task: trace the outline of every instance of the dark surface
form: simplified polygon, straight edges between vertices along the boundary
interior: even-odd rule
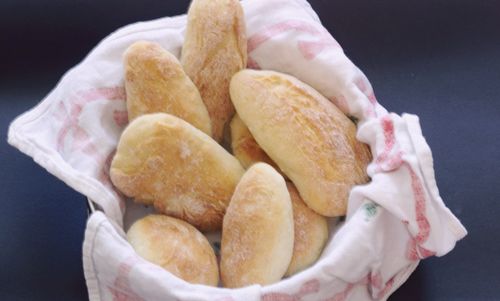
[[[498,179],[500,152],[500,1],[343,1],[311,0],[312,4],[327,28],[341,44],[348,55],[366,74],[374,86],[378,99],[387,109],[398,113],[409,112],[420,116],[423,131],[433,151],[437,181],[443,198],[448,206],[469,230],[469,234],[447,257],[426,259],[407,282],[389,300],[500,300],[500,225],[498,221],[500,192]],[[139,1],[46,1],[8,0],[0,2],[0,188],[2,210],[0,226],[0,300],[86,300],[87,296],[81,263],[81,248],[86,216],[85,198],[46,172],[29,158],[6,144],[7,126],[14,117],[32,107],[52,89],[65,71],[80,61],[98,41],[117,28],[132,22],[179,14],[186,10],[188,1],[143,0]]]

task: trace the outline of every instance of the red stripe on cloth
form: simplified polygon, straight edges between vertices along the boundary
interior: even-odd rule
[[[387,282],[386,282],[385,286],[377,295],[377,299],[380,299],[384,298],[391,289],[394,283],[394,277]]]
[[[381,118],[381,126],[383,131],[384,139],[384,148],[381,154],[374,160],[377,165],[377,171],[389,171],[394,170],[401,166],[403,162],[403,157],[404,153],[401,151],[394,153],[394,148],[396,144],[395,130],[393,121],[389,114]]]
[[[319,279],[312,279],[302,284],[298,292],[294,294],[290,294],[278,292],[274,292],[268,293],[262,296],[261,301],[294,301],[301,300],[305,296],[318,292],[320,287]]]
[[[81,93],[82,98],[87,102],[88,102],[100,99],[115,100],[124,100],[126,99],[126,95],[125,90],[123,87],[101,87],[103,88],[98,88],[87,90]]]
[[[319,280],[315,279],[313,279],[304,283],[301,287],[299,291],[295,296],[299,299],[307,295],[318,292],[320,288],[320,285]]]
[[[436,253],[421,246],[421,245],[425,243],[430,235],[431,227],[426,215],[426,200],[423,185],[419,177],[408,163],[405,163],[411,178],[411,185],[415,202],[415,208],[416,220],[418,227],[418,232],[416,236],[410,239],[408,243],[407,251],[406,255],[408,259],[413,261],[426,258],[434,255]]]
[[[319,38],[317,41],[298,41],[297,47],[306,60],[311,60],[313,59],[324,50],[330,48],[342,48],[338,43],[327,31],[319,29],[310,23],[298,20],[288,20],[271,25],[252,35],[247,42],[247,49],[248,53],[252,52],[265,42],[282,33],[292,31],[306,33]],[[257,69],[261,69],[255,67],[259,66],[253,60],[249,60],[248,65],[250,68]]]
[[[341,47],[330,35],[323,35],[320,41],[298,41],[298,47],[302,54],[306,60],[312,60],[324,50],[330,48]]]
[[[409,164],[403,161],[403,152],[399,151],[391,156],[391,152],[394,152],[396,141],[394,124],[390,116],[388,115],[381,118],[381,125],[384,136],[384,151],[377,157],[375,161],[378,165],[378,170],[393,170],[404,164],[407,168],[409,172],[411,180],[411,188],[413,193],[415,204],[415,213],[418,230],[417,235],[409,241],[406,255],[409,260],[416,260],[434,255],[435,253],[420,246],[427,241],[430,234],[430,224],[426,215],[426,201],[424,188],[420,178],[415,172]],[[405,225],[409,225],[407,221]]]
[[[267,293],[261,297],[261,301],[297,301],[297,300],[294,295],[287,294],[283,293]]]
[[[417,251],[417,244],[415,240],[416,239],[411,238],[410,239],[408,242],[406,257],[408,260],[415,261],[420,259],[419,255]]]
[[[70,103],[69,113],[67,110],[66,112],[63,123],[57,135],[56,141],[57,145],[57,149],[60,153],[64,148],[67,135],[71,134],[73,137],[73,142],[78,147],[83,144],[84,144],[86,148],[85,152],[91,154],[96,153],[97,147],[94,145],[89,145],[85,143],[89,138],[83,129],[79,125],[79,118],[83,110],[84,106],[93,101],[101,99],[112,100],[125,100],[125,89],[122,87],[104,87],[80,92],[76,94],[75,98]],[[56,112],[56,117],[60,119],[62,116],[61,111],[64,110],[64,105],[59,105],[59,111]]]
[[[257,70],[261,70],[261,67],[259,65],[252,57],[248,56],[247,63],[247,67],[253,69]]]
[[[371,93],[367,95],[367,97],[371,104],[375,107],[377,103],[377,100],[373,91]]]
[[[393,121],[389,114],[381,118],[381,126],[383,131],[384,139],[384,148],[382,152],[376,157],[375,162],[377,165],[376,172],[385,171],[389,171],[394,170],[401,166],[403,162],[403,152],[401,151],[394,153],[394,148],[396,144],[395,130]]]
[[[349,294],[354,287],[354,284],[349,283],[344,290],[336,294],[329,298],[325,299],[325,301],[345,301],[347,298]]]
[[[137,295],[131,288],[129,279],[130,273],[133,268],[140,260],[135,256],[130,256],[120,263],[118,270],[118,274],[115,279],[112,285],[107,285],[108,289],[112,295],[113,301],[144,301],[144,299]]]
[[[426,242],[430,234],[430,225],[426,216],[426,201],[424,193],[424,189],[419,177],[408,163],[404,164],[407,167],[411,177],[411,185],[414,196],[415,202],[415,207],[416,219],[419,229],[419,231],[415,238],[418,244],[422,244]]]
[[[420,256],[421,259],[424,259],[428,257],[435,256],[436,254],[436,252],[431,251],[419,245],[418,248],[418,249]]]
[[[321,31],[309,23],[303,21],[295,20],[289,20],[271,25],[256,33],[249,38],[247,42],[247,50],[249,54],[262,44],[272,38],[284,32],[289,31],[295,30],[295,31],[308,33],[314,36],[321,35]]]
[[[395,144],[395,138],[394,125],[390,115],[385,115],[381,120],[381,126],[383,131],[384,139],[384,151],[377,157],[376,162],[379,163],[387,159],[388,156]]]
[[[380,289],[382,288],[382,280],[383,282],[382,276],[380,272],[375,273],[371,273],[370,271],[370,274],[368,276],[368,284],[375,288]]]
[[[369,84],[368,79],[363,75],[359,76],[354,82],[355,84],[360,90],[367,98],[369,102],[368,106],[365,110],[365,114],[369,117],[377,117],[376,109],[377,107],[377,100],[376,98],[373,90]]]
[[[122,127],[128,124],[128,115],[127,111],[119,110],[114,110],[113,113],[113,118],[115,122],[115,124],[121,127]]]
[[[346,97],[343,95],[341,95],[337,97],[330,97],[329,100],[337,106],[341,111],[345,113],[349,112],[349,106],[347,102]]]
[[[370,102],[374,107],[377,103],[377,101],[373,90],[370,86],[368,82],[368,80],[363,74],[362,76],[355,80],[355,84],[367,97]]]

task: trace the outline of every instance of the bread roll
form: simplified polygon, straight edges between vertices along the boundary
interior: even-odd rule
[[[229,96],[229,85],[231,77],[238,71],[246,67],[247,59],[247,49],[244,18],[242,8],[238,0],[193,0],[189,9],[185,39],[182,51],[181,61],[184,69],[198,88],[209,113],[212,123],[212,132],[215,140],[222,141],[224,126],[230,119],[235,112]]]
[[[162,112],[171,114],[181,118],[190,123],[208,135],[211,135],[211,122],[206,108],[196,87],[185,73],[176,57],[162,48],[159,44],[145,41],[141,41],[133,44],[127,49],[124,56],[125,70],[125,83],[129,121],[143,114]]]
[[[318,213],[327,216],[339,216],[345,214],[349,192],[354,185],[368,182],[366,167],[371,159],[371,155],[367,146],[356,140],[356,126],[338,108],[312,88],[291,76],[271,71],[244,70],[236,74],[231,81],[230,91],[232,100],[239,116],[262,148],[296,186],[301,196],[309,207]]]
[[[256,163],[248,170],[238,184],[224,218],[221,245],[221,280],[225,287],[233,288],[256,284],[266,285],[279,281],[287,270],[292,256],[294,235],[292,207],[289,194],[283,177],[269,165],[264,163]]]
[[[276,165],[262,149],[257,143],[250,132],[246,126],[242,121],[237,114],[233,118],[230,124],[231,138],[231,147],[234,155],[240,162],[244,168],[248,168],[255,163],[260,162],[264,162],[269,164],[275,168],[279,168]]]
[[[176,276],[190,283],[217,286],[219,278],[219,274],[216,257],[213,250],[208,241],[198,230],[189,224],[181,220],[163,215],[149,215],[135,222],[131,227],[127,233],[127,239],[138,254],[145,259],[160,266]]]
[[[146,204],[153,204],[160,212],[180,218],[187,221],[203,231],[217,230],[221,228],[223,215],[235,188],[244,171],[237,159],[235,158],[208,136],[180,118],[164,113],[142,115],[131,122],[122,134],[118,145],[116,154],[111,164],[110,177],[115,186],[127,196],[134,197],[136,201]]]
[[[328,228],[327,219],[310,209],[304,202],[293,184],[287,181],[287,187],[292,201],[294,221],[294,246],[292,259],[285,276],[290,276],[305,269],[315,263],[321,254],[322,251],[328,238]]]

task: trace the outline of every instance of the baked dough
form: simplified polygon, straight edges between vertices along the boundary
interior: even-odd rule
[[[198,88],[209,113],[212,123],[212,131],[214,139],[220,142],[223,138],[224,126],[234,114],[234,108],[229,97],[229,84],[232,76],[238,71],[246,67],[247,61],[247,46],[244,17],[242,8],[238,0],[193,0],[189,9],[185,39],[182,51],[181,62],[186,72]]]
[[[143,114],[162,112],[171,114],[181,118],[190,123],[208,135],[211,135],[211,122],[206,108],[196,87],[185,73],[176,57],[156,43],[144,41],[140,41],[131,45],[126,51],[124,57],[125,79],[125,85],[127,100],[127,106],[129,121]]]
[[[237,73],[231,81],[230,90],[232,100],[239,116],[262,148],[296,186],[301,196],[309,207],[318,213],[327,216],[340,216],[346,213],[348,195],[353,185],[366,183],[368,179],[366,168],[371,159],[370,151],[366,145],[356,140],[356,125],[342,113],[339,109],[311,87],[291,76],[271,71],[244,70]]]
[[[255,163],[260,162],[264,162],[269,164],[275,168],[275,169],[279,170],[277,166],[262,149],[257,143],[248,129],[239,116],[235,114],[230,124],[231,138],[231,146],[233,154],[240,162],[244,168],[248,168]]]
[[[176,276],[190,283],[217,286],[219,279],[219,275],[216,257],[213,250],[208,241],[198,230],[189,224],[181,220],[171,217],[163,215],[149,215],[135,222],[131,227],[127,233],[127,239],[138,254],[145,259],[160,266]]]
[[[236,186],[244,171],[237,159],[235,158],[208,136],[180,118],[164,113],[141,115],[130,123],[121,136],[116,153],[111,164],[110,176],[113,183],[121,192],[139,202],[146,204],[153,204],[160,212],[180,218],[190,223],[203,231],[217,230],[221,228],[223,215]]]
[[[310,209],[303,201],[295,187],[291,182],[287,182],[287,186],[290,196],[292,202],[294,219],[294,246],[292,259],[285,276],[290,276],[305,269],[315,263],[321,254],[328,238],[328,228],[327,219]]]
[[[292,206],[285,182],[282,176],[269,165],[264,163],[258,163],[249,168],[238,184],[224,218],[223,225],[221,247],[221,279],[224,286],[231,288],[241,287],[254,284],[266,285],[279,281],[287,270],[292,256],[294,235]]]

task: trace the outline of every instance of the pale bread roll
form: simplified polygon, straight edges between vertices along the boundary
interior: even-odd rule
[[[255,163],[260,162],[268,163],[276,169],[278,169],[278,167],[257,143],[252,135],[248,129],[239,116],[235,114],[230,124],[231,140],[231,147],[234,155],[240,162],[244,168],[248,168]]]
[[[216,230],[221,228],[223,215],[235,188],[244,171],[237,159],[230,154],[211,138],[185,121],[172,115],[161,113],[142,115],[132,121],[122,134],[118,145],[116,154],[111,164],[110,176],[114,185],[127,196],[134,197],[136,201],[146,204],[153,204],[160,212],[180,218],[192,224],[202,231]]]
[[[207,110],[195,85],[184,72],[180,63],[175,56],[164,49],[158,43],[140,41],[131,45],[126,51],[124,56],[125,84],[128,116],[130,121],[143,114],[162,112],[171,114],[183,119],[207,134],[211,136],[211,122]]]
[[[149,215],[135,222],[127,232],[127,239],[130,243],[138,255],[151,262],[158,265],[178,277],[190,283],[217,286],[219,279],[219,275],[216,257],[212,248],[207,239],[195,228],[189,224],[181,220],[171,217],[163,215]]]
[[[264,163],[257,163],[247,170],[238,185],[232,198],[223,221],[221,248],[221,261],[220,265],[222,282],[225,287],[233,288],[256,284],[266,285],[279,281],[287,270],[292,256],[294,235],[292,206],[285,182],[282,176],[269,165]]]
[[[371,159],[371,155],[367,146],[356,140],[356,125],[334,105],[312,88],[291,76],[271,71],[244,70],[236,74],[231,81],[230,91],[232,100],[239,116],[262,148],[296,186],[307,205],[318,213],[327,216],[345,216],[349,192],[354,185],[366,183],[368,179],[366,168]]]
[[[294,244],[293,255],[289,266],[285,276],[290,276],[305,269],[315,263],[321,254],[328,238],[328,228],[327,219],[323,216],[318,214],[309,208],[304,202],[293,184],[287,181],[287,186],[290,196],[292,202],[294,219]]]
[[[224,127],[235,112],[229,96],[229,84],[232,76],[238,71],[246,67],[247,61],[247,46],[244,17],[242,8],[238,0],[193,0],[189,7],[185,40],[182,50],[181,61],[186,72],[198,88],[209,113],[212,123],[212,132],[215,140],[221,141],[223,137]]]

